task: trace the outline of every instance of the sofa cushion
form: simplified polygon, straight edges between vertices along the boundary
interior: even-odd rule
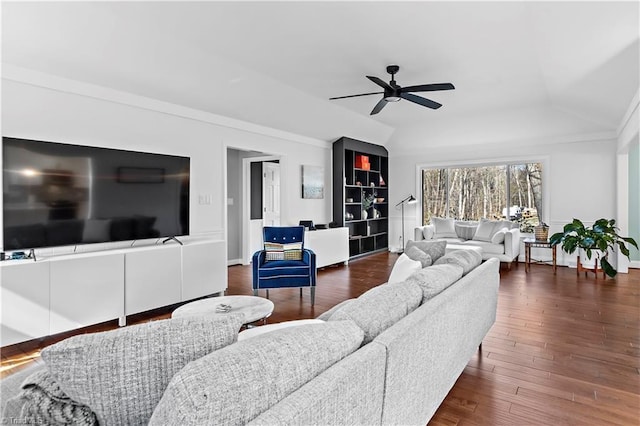
[[[363,331],[351,321],[339,321],[282,329],[255,338],[244,340],[191,362],[173,377],[151,418],[150,425],[244,425],[274,405],[331,366],[359,348],[363,338]]]
[[[348,299],[341,302],[331,308],[325,312],[319,315],[316,319],[322,320],[324,321],[328,321],[331,316],[338,310],[342,307],[350,303],[356,299],[354,298],[350,299]]]
[[[505,237],[506,232],[508,232],[508,228],[504,227],[502,228],[496,232],[494,234],[491,239],[491,243],[494,244],[500,244],[504,243]]]
[[[505,254],[505,248],[504,244],[495,244],[488,242],[469,240],[461,244],[464,246],[474,247],[478,247],[482,249],[483,254]]]
[[[493,236],[496,223],[495,221],[491,221],[486,219],[482,219],[479,224],[475,234],[472,239],[476,241],[480,241],[491,242],[491,237]]]
[[[373,288],[363,294],[355,300],[339,309],[329,318],[329,322],[333,321],[350,320],[354,321],[364,332],[363,344],[369,343],[378,335],[414,310],[420,305],[422,298],[422,289],[415,284],[402,282],[381,285]]]
[[[478,223],[474,222],[469,224],[465,223],[456,222],[455,225],[456,236],[463,240],[471,240],[474,236],[478,227]]]
[[[406,252],[401,255],[398,258],[395,262],[388,280],[388,283],[395,283],[404,281],[407,277],[416,271],[422,268],[422,263],[418,260],[414,260],[410,258]],[[427,254],[416,248],[421,253],[425,256],[427,256]]]
[[[435,228],[434,239],[447,238],[456,238],[458,237],[455,230],[454,222],[454,218],[442,218],[432,217],[431,222]]]
[[[22,389],[19,394],[21,401],[20,419],[26,424],[54,425],[63,424],[68,424],[76,426],[97,426],[98,422],[95,413],[87,406],[70,399],[51,376],[47,369],[42,369],[27,377],[21,387]]]
[[[446,254],[435,262],[434,265],[451,264],[455,264],[461,266],[463,269],[463,275],[465,275],[482,263],[482,255],[475,250],[467,250],[463,249],[461,250],[456,250]]]
[[[500,220],[496,221],[496,230],[498,230],[504,227],[506,227],[508,230],[513,229],[519,228],[519,224],[518,223],[506,220]]]
[[[137,425],[146,424],[172,376],[190,362],[236,341],[238,332],[244,320],[244,314],[230,314],[226,316],[197,316],[155,321],[100,333],[93,333],[75,336],[43,349],[41,355],[53,378],[70,398],[91,408],[96,414],[101,425]]]
[[[455,264],[442,264],[425,268],[413,274],[405,282],[417,285],[422,289],[422,303],[424,303],[441,292],[449,286],[458,280],[463,276],[463,268]]]
[[[408,241],[405,248],[405,251],[412,247],[416,247],[424,252],[430,256],[433,262],[445,254],[446,249],[447,241],[428,241],[424,240],[422,241]]]
[[[430,255],[421,250],[415,246],[411,246],[409,249],[405,250],[405,254],[412,260],[420,262],[422,267],[426,267],[430,266],[433,262]]]
[[[496,221],[483,218],[480,222],[477,230],[472,240],[488,242],[492,242],[492,239],[496,233],[500,231],[504,228],[507,228],[507,230],[513,229],[518,227],[518,224],[513,222],[504,220],[500,220]]]
[[[423,239],[428,240],[430,240],[434,238],[435,232],[435,227],[432,225],[427,225],[422,228],[422,231]]]

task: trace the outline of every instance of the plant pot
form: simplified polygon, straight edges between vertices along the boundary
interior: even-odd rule
[[[600,261],[599,259],[603,256],[603,252],[599,250],[592,250],[591,255],[591,259],[588,258],[585,250],[579,248],[579,253],[580,263],[583,268],[590,269],[594,269],[597,261],[598,268],[600,268]]]
[[[537,241],[547,241],[548,239],[548,235],[549,229],[548,227],[540,226],[540,225],[535,227],[534,232],[536,242]]]
[[[362,210],[362,217],[361,215],[362,220],[366,220],[368,217],[368,212],[366,210]]]

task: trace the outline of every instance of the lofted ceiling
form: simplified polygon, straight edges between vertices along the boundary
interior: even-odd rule
[[[430,2],[46,2],[2,3],[2,63],[115,89],[328,141],[344,135],[385,141],[397,129],[440,122],[453,123],[465,117],[520,111],[559,111],[592,130],[616,131],[639,86],[639,2]],[[457,90],[421,94],[444,105],[436,111],[404,101],[392,104],[375,116],[368,115],[381,95],[329,101],[330,97],[379,91],[365,76],[371,75],[390,80],[384,68],[391,63],[401,65],[395,80],[403,86],[451,81]],[[568,133],[584,130],[578,125]]]

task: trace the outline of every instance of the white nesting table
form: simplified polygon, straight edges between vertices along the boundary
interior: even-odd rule
[[[273,311],[274,305],[272,301],[261,297],[239,295],[241,296],[225,296],[208,298],[188,303],[177,308],[172,314],[172,318],[176,318],[201,315],[226,315],[230,313],[243,313],[245,316],[244,324],[248,324],[262,320],[264,324]],[[221,304],[230,305],[232,310],[226,312],[216,312],[216,307]]]

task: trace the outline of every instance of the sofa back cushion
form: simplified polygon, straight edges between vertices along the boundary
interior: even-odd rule
[[[336,305],[335,305],[328,310],[316,317],[316,319],[322,320],[324,321],[328,321],[329,319],[333,314],[335,312],[340,309],[344,306],[357,299],[353,298],[352,299],[348,299],[341,302]]]
[[[463,267],[453,264],[442,264],[425,268],[413,274],[407,279],[407,283],[418,285],[422,291],[422,303],[426,302],[444,290],[463,276]]]
[[[452,251],[446,254],[435,262],[434,265],[453,264],[457,265],[463,268],[463,275],[465,275],[482,263],[482,256],[477,250],[469,250],[461,249]]]
[[[496,222],[485,219],[482,219],[479,224],[475,234],[473,237],[473,240],[480,241],[490,242],[493,235]]]
[[[426,225],[421,228],[422,230],[422,237],[421,239],[418,235],[415,240],[422,240],[420,239],[430,240],[434,238],[435,232],[435,227],[432,225]]]
[[[75,336],[43,349],[41,355],[53,379],[70,398],[89,407],[97,416],[100,425],[142,425],[147,423],[173,375],[190,362],[236,341],[239,330],[244,320],[244,314],[230,314],[225,316],[188,317],[154,321],[110,331]]]
[[[494,233],[491,239],[491,243],[494,244],[503,244],[505,239],[505,236],[509,229],[505,227],[503,227]]]
[[[458,238],[455,229],[454,222],[454,218],[442,218],[432,217],[431,222],[435,228],[434,239],[449,238]]]
[[[507,228],[507,230],[513,229],[519,226],[515,223],[510,221],[502,220],[495,221],[482,218],[480,222],[477,229],[473,239],[477,241],[491,242],[495,234],[499,232],[504,228]]]
[[[458,238],[465,240],[471,240],[474,236],[478,227],[478,222],[471,222],[467,223],[463,222],[455,222],[455,230]]]
[[[306,325],[278,330],[250,339],[244,340],[191,362],[173,377],[151,419],[149,425],[244,425],[311,380],[319,374],[360,347],[363,337],[363,331],[350,320],[330,323]]]
[[[412,260],[420,262],[423,268],[431,265],[433,262],[430,255],[421,250],[414,245],[405,250],[405,254]]]
[[[364,332],[363,344],[367,344],[383,331],[391,326],[414,310],[420,305],[422,298],[422,291],[420,287],[410,283],[403,282],[380,285],[371,289],[350,303],[335,311],[327,321],[334,321],[353,320]]]
[[[422,264],[419,260],[415,260],[410,258],[407,253],[402,253],[395,262],[388,280],[388,283],[395,283],[404,281],[408,276],[422,268]],[[425,256],[429,255],[414,247],[410,248],[417,250]]]
[[[445,254],[447,242],[442,240],[432,240],[430,241],[424,240],[420,241],[408,241],[404,250],[408,250],[412,247],[416,247],[424,252],[430,256],[433,262],[434,262]]]

